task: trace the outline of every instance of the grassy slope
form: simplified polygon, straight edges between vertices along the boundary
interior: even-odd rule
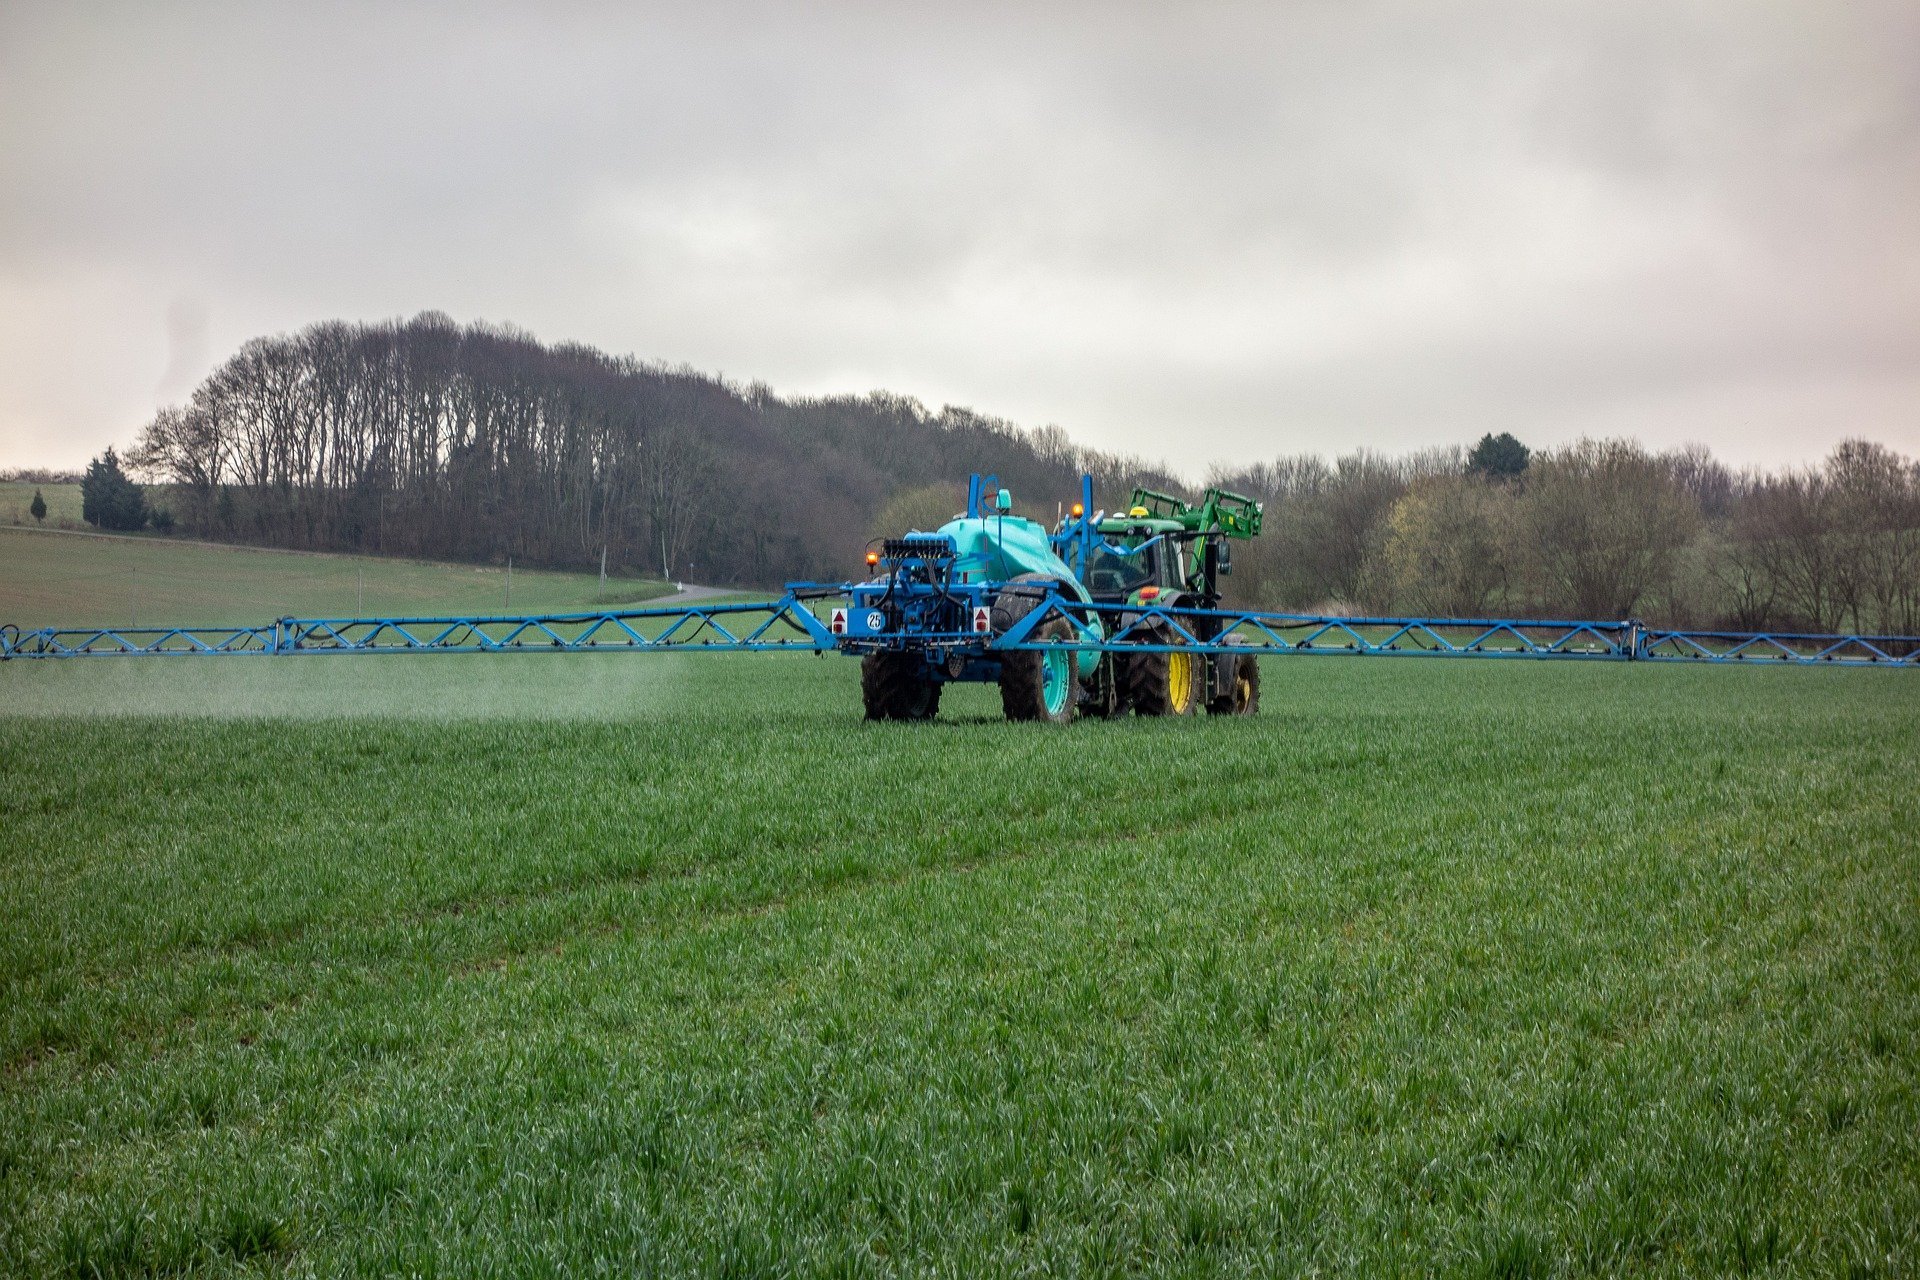
[[[101,538],[0,527],[0,621],[17,625],[126,626],[135,617],[141,625],[207,625],[261,623],[280,616],[342,616],[354,614],[363,597],[367,613],[399,611],[434,614],[506,610],[505,569],[369,557],[307,554],[172,541],[156,538]],[[597,574],[514,570],[513,610],[570,609],[589,605],[599,591]],[[653,582],[609,581],[608,596],[641,600],[667,589]]]
[[[512,714],[460,721],[0,719],[0,1255],[25,1272],[259,1263],[305,1271],[833,1273],[1083,1271],[1559,1272],[1910,1271],[1920,1248],[1920,860],[1919,681],[1909,673],[1269,659],[1265,714],[1253,721],[1006,727],[988,690],[958,690],[935,726],[868,726],[858,720],[855,665],[840,659],[525,657],[65,664],[59,680],[119,679],[93,710],[149,683],[144,707],[215,695],[232,678],[267,705],[299,705],[317,682],[412,670],[419,711],[452,685],[591,689],[552,710],[626,717],[535,722]],[[0,706],[58,666],[0,667]]]

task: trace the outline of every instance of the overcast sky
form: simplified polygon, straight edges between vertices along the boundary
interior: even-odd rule
[[[247,338],[328,318],[394,318],[432,308],[807,393],[887,389],[1068,430],[1080,442],[1167,459],[1183,470],[1301,450],[1407,449],[1509,429],[1533,445],[1621,433],[1660,447],[1699,441],[1734,463],[1809,462],[1850,434],[1920,454],[1920,4],[1437,4],[660,6],[0,4],[0,466],[75,465],[177,399]]]

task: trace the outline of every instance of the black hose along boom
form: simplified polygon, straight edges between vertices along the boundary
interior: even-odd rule
[[[1210,489],[1199,504],[1141,489],[1122,512],[1093,512],[1091,477],[1082,479],[1082,498],[1052,531],[1011,513],[1011,496],[993,477],[971,480],[967,510],[935,530],[889,538],[866,556],[869,576],[859,582],[791,583],[778,599],[608,611],[450,617],[281,618],[255,627],[0,628],[0,660],[118,657],[343,655],[347,654],[835,651],[862,659],[863,698],[869,719],[924,719],[936,713],[941,688],[958,680],[998,683],[1009,718],[1065,722],[1076,715],[1250,713],[1258,709],[1258,658],[1269,656],[1407,656],[1908,668],[1920,670],[1920,637],[1653,628],[1634,620],[1538,620],[1316,615],[1223,607],[1218,580],[1231,572],[1230,543],[1259,534],[1261,505],[1241,495]]]

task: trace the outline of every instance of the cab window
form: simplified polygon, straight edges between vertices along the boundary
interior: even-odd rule
[[[1184,587],[1186,575],[1186,559],[1184,547],[1177,543],[1169,542],[1165,544],[1166,553],[1160,557],[1160,585],[1166,589],[1177,590]]]
[[[1160,563],[1163,544],[1152,544],[1129,555],[1103,542],[1095,545],[1087,575],[1087,589],[1097,594],[1127,595],[1140,587],[1160,582]]]
[[[1087,589],[1096,595],[1130,595],[1141,588],[1167,584],[1167,542],[1153,541],[1131,553],[1104,543],[1096,543],[1087,571]]]

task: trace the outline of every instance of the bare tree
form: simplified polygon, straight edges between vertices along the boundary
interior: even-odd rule
[[[1507,586],[1513,500],[1510,489],[1476,475],[1427,476],[1415,481],[1393,507],[1387,519],[1381,567],[1385,600],[1394,608],[1428,615],[1485,616],[1495,596]]]
[[[1764,579],[1785,623],[1816,630],[1834,625],[1839,613],[1839,578],[1833,538],[1833,501],[1825,478],[1813,470],[1760,478],[1744,496],[1735,524],[1737,555]]]
[[[644,444],[641,463],[641,496],[652,543],[659,547],[661,575],[673,579],[676,565],[684,571],[686,552],[691,536],[706,517],[712,466],[711,456],[691,429],[673,427],[654,432]]]
[[[1584,440],[1534,461],[1517,508],[1515,561],[1526,570],[1543,611],[1596,619],[1628,618],[1667,584],[1680,551],[1699,524],[1698,510],[1668,466],[1633,442]]]
[[[1854,629],[1908,632],[1916,621],[1916,597],[1920,595],[1920,490],[1914,466],[1892,451],[1871,442],[1852,439],[1839,445],[1823,467],[1832,505],[1833,555],[1836,603]]]
[[[127,456],[127,463],[144,478],[169,481],[180,487],[186,500],[189,523],[205,526],[214,514],[215,490],[227,468],[228,442],[213,416],[197,404],[182,408],[162,408],[146,426]]]
[[[1757,508],[1744,502],[1735,509],[1733,520],[1724,528],[1708,531],[1702,557],[1705,579],[1715,587],[1723,603],[1720,616],[1710,620],[1742,629],[1763,630],[1774,626],[1782,614],[1782,586],[1764,542],[1754,536],[1752,529]]]
[[[1731,515],[1736,495],[1736,482],[1731,470],[1714,458],[1704,445],[1690,444],[1661,455],[1661,460],[1668,468],[1675,481],[1690,497],[1704,519],[1719,520]]]

